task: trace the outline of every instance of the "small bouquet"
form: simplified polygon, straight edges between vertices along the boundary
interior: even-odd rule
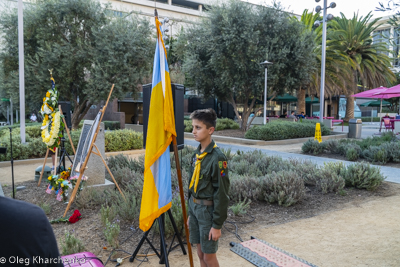
[[[54,192],[57,196],[57,200],[59,201],[64,200],[64,202],[67,198],[68,193],[67,192],[68,190],[71,186],[69,179],[71,169],[70,167],[67,171],[63,171],[58,175],[52,175],[48,177],[48,182],[49,184],[46,191],[47,193],[52,194],[54,190]]]
[[[56,223],[67,222],[71,223],[75,223],[81,219],[82,219],[82,216],[79,210],[75,210],[73,214],[69,217],[69,219],[65,217],[63,217],[56,219],[50,221],[51,224]]]

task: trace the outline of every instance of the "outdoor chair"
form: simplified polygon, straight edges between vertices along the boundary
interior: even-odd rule
[[[389,118],[385,118],[383,119],[384,123],[384,126],[386,130],[386,131],[391,130],[393,131],[393,126]]]

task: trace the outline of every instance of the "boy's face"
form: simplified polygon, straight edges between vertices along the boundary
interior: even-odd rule
[[[196,119],[192,119],[192,124],[193,128],[192,132],[196,141],[201,142],[207,140],[211,136],[214,131],[214,127],[209,127],[207,130],[207,127],[203,122]]]

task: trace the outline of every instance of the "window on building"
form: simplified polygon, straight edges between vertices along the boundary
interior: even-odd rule
[[[393,47],[394,54],[393,55],[394,59],[393,64],[393,66],[397,67],[400,66],[400,56],[399,52],[400,48],[400,28],[395,28],[394,30]]]
[[[373,42],[376,43],[383,43],[387,49],[389,49],[390,39],[390,27],[389,29],[379,30],[374,32],[373,38]],[[383,53],[388,56],[389,56],[389,52],[381,52]]]

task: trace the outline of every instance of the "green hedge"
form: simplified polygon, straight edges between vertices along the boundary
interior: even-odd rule
[[[21,144],[20,135],[20,129],[15,127],[12,131],[13,144],[13,159],[18,160],[34,158],[44,158],[47,149],[41,138],[39,130],[39,137],[33,137],[30,135],[37,135],[38,133],[37,129],[32,129],[36,126],[31,126],[33,128],[26,131],[26,144]],[[109,131],[105,132],[105,150],[106,152],[130,150],[135,149],[141,149],[143,146],[143,134],[129,130],[116,130],[114,131]],[[10,142],[9,132],[7,128],[7,133],[0,137],[0,147],[7,147],[7,154],[0,154],[0,161],[9,161],[11,157]],[[78,144],[81,132],[81,129],[70,131],[72,141],[76,150]],[[73,151],[66,133],[65,134],[65,147],[69,155],[74,155]]]
[[[143,133],[136,132],[128,129],[123,129],[125,130],[121,130],[109,131],[105,132],[105,148],[106,152],[118,151],[122,151],[136,149],[143,149]]]
[[[233,119],[225,118],[218,118],[217,121],[215,130],[218,131],[228,129],[238,129],[240,128],[239,124],[232,120]],[[192,132],[193,129],[191,120],[185,120],[184,123],[185,128],[184,131],[187,132]]]
[[[117,130],[121,129],[120,121],[103,121],[104,125],[106,130]]]
[[[355,119],[361,119],[363,123],[370,122],[371,122],[371,117],[358,117]],[[380,118],[378,117],[373,117],[373,122],[379,122],[380,120]]]
[[[258,126],[254,126],[247,131],[244,138],[250,139],[270,141],[268,140],[279,140],[297,138],[311,137],[315,136],[315,126],[317,122],[304,120],[301,122],[295,122],[274,120],[269,123],[265,125]],[[325,125],[321,124],[321,135],[329,135],[330,131]]]

